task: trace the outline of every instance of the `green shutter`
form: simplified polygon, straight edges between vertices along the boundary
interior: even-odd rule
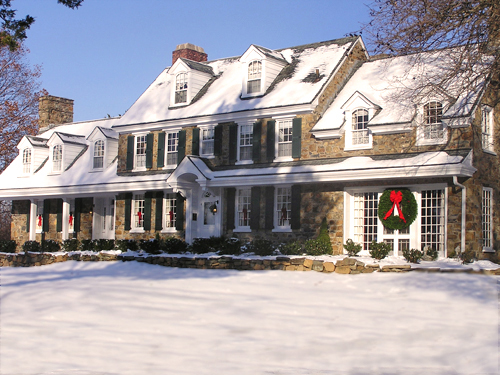
[[[49,199],[45,199],[43,205],[43,216],[42,231],[46,233],[49,232],[49,223],[50,205],[50,201]]]
[[[186,130],[181,130],[179,131],[178,140],[178,153],[177,164],[179,165],[184,157],[185,157],[186,141]]]
[[[301,156],[301,129],[302,119],[300,118],[295,118],[293,119],[292,128],[292,157],[295,158],[300,158]]]
[[[81,216],[82,202],[82,198],[76,198],[75,201],[74,223],[74,230],[75,232],[79,232],[80,230]]]
[[[251,190],[251,195],[250,218],[250,227],[252,230],[256,230],[260,228],[260,199],[261,191],[260,187],[252,187]]]
[[[267,150],[266,154],[268,162],[272,162],[274,160],[275,156],[275,120],[271,120],[267,122],[267,139],[266,143],[267,147]]]
[[[222,144],[223,126],[224,125],[220,124],[214,127],[214,155],[217,156],[221,156],[222,154]]]
[[[165,164],[164,162],[165,156],[165,140],[166,136],[165,132],[160,132],[158,135],[158,141],[157,162],[157,168],[163,168]]]
[[[274,229],[274,186],[270,186],[265,188],[265,203],[266,207],[265,216],[265,229]]]
[[[176,211],[176,230],[180,230],[179,231],[184,229],[184,198],[178,193],[177,192]]]
[[[163,228],[163,196],[164,196],[163,192],[157,192],[156,195],[156,203],[155,207],[156,211],[155,218],[155,230],[160,232]]]
[[[154,135],[153,133],[149,133],[146,137],[146,168],[152,168],[153,164],[153,149],[154,139]]]
[[[127,170],[131,170],[133,169],[134,159],[134,147],[135,137],[133,136],[128,136],[127,139],[127,153],[126,168]]]
[[[233,165],[236,161],[237,157],[237,150],[238,144],[237,139],[238,129],[238,125],[236,124],[230,124],[229,127],[229,163]]]
[[[252,150],[252,159],[255,163],[260,162],[261,152],[261,138],[262,126],[262,122],[258,122],[254,123],[253,128]]]
[[[151,220],[152,196],[152,192],[146,192],[145,194],[144,209],[144,230],[150,231],[151,229]]]
[[[235,228],[235,195],[236,189],[232,187],[226,189],[226,210],[227,230],[231,230]]]
[[[300,222],[301,200],[301,185],[293,185],[291,188],[291,222],[290,220],[291,229],[300,229]]]
[[[193,128],[192,139],[192,155],[199,155],[200,135],[200,129],[198,128]]]
[[[129,193],[125,195],[125,200],[124,198],[125,203],[124,222],[125,230],[131,230],[131,219],[132,199],[132,195],[133,194]]]
[[[57,218],[56,231],[58,232],[62,232],[62,227],[63,217],[62,213],[63,209],[63,201],[62,199],[58,199],[57,202]]]
[[[29,201],[27,216],[26,231],[28,233],[30,232],[30,228],[31,212],[31,202]]]

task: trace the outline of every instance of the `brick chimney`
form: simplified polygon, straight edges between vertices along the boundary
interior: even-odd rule
[[[198,62],[202,62],[207,61],[207,55],[204,51],[202,47],[196,46],[190,43],[186,43],[178,45],[172,54],[172,66],[176,61],[180,57],[187,59]]]
[[[49,127],[52,125],[56,125],[73,122],[73,100],[64,98],[48,95],[39,98],[39,128]]]

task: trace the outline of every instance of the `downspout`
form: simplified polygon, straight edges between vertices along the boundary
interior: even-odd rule
[[[454,185],[460,187],[462,191],[461,210],[461,252],[462,254],[465,250],[466,228],[466,188],[462,183],[461,185],[458,181],[457,175],[453,176],[453,181]]]

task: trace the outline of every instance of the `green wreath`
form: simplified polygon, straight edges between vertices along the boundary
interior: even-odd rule
[[[406,228],[411,225],[418,215],[418,204],[413,194],[408,189],[402,188],[386,189],[380,197],[378,205],[378,214],[379,218],[385,227],[389,229],[398,230]],[[395,215],[395,210],[398,210],[399,216]]]

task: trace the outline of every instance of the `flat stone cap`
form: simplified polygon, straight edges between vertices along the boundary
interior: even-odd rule
[[[186,43],[177,45],[175,50],[178,51],[176,50],[190,49],[201,53],[205,53],[203,48],[190,43]]]

